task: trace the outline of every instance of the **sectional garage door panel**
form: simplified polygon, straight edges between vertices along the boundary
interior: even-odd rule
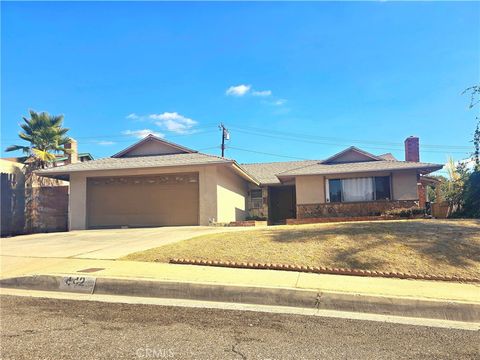
[[[198,225],[199,207],[198,174],[176,174],[145,176],[113,177],[89,178],[87,184],[87,215],[89,228],[102,228],[126,226],[133,227],[149,226]]]

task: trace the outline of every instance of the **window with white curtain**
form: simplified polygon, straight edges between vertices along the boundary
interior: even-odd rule
[[[366,177],[342,179],[329,179],[327,183],[327,202],[354,202],[380,200],[390,200],[390,176],[381,176],[379,177]]]
[[[366,178],[358,178],[346,179],[342,180],[342,185],[343,201],[347,202],[364,201],[370,201],[374,200],[373,189],[373,180],[370,176]]]

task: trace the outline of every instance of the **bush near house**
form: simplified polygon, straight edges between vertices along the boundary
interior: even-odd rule
[[[411,218],[417,216],[421,216],[425,215],[425,209],[416,207],[415,207],[410,208],[396,209],[390,210],[385,212],[385,215],[403,218]]]

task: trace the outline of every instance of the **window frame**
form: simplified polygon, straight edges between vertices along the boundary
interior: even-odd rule
[[[384,201],[392,201],[392,175],[384,175],[382,176],[366,176],[360,177],[338,178],[325,178],[325,195],[326,203],[350,203],[361,202]],[[374,198],[373,200],[359,201],[344,201],[343,190],[343,180],[350,179],[359,179],[362,178],[373,178],[373,192]],[[376,183],[376,178],[388,178],[389,199],[382,199],[378,200],[377,198]],[[331,201],[330,192],[330,180],[339,180],[341,185],[341,192],[340,201]]]
[[[262,189],[251,189],[249,194],[251,206],[252,209],[261,209],[263,206],[263,193]],[[254,193],[257,194],[257,196],[252,196]],[[258,196],[259,193],[260,196]]]

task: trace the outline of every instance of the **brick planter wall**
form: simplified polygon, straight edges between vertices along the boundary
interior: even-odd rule
[[[237,227],[235,226],[239,227],[246,226],[244,227],[251,226],[267,226],[267,221],[249,220],[247,220],[243,221],[230,222],[229,225],[230,226]]]
[[[170,259],[169,263],[176,264],[182,264],[208,266],[225,267],[233,268],[254,269],[281,270],[286,271],[305,272],[323,274],[346,275],[354,276],[377,277],[395,278],[402,279],[423,280],[450,281],[459,282],[480,283],[480,278],[468,278],[455,276],[420,274],[382,271],[342,268],[334,268],[314,266],[309,266],[289,264],[255,263],[238,262],[196,259],[175,259]]]
[[[341,217],[353,217],[376,216],[380,215],[386,211],[401,208],[409,208],[418,206],[418,202],[414,200],[397,200],[393,201],[380,201],[362,202],[340,203],[311,204],[297,205],[297,219],[317,218],[328,217],[326,218]]]

